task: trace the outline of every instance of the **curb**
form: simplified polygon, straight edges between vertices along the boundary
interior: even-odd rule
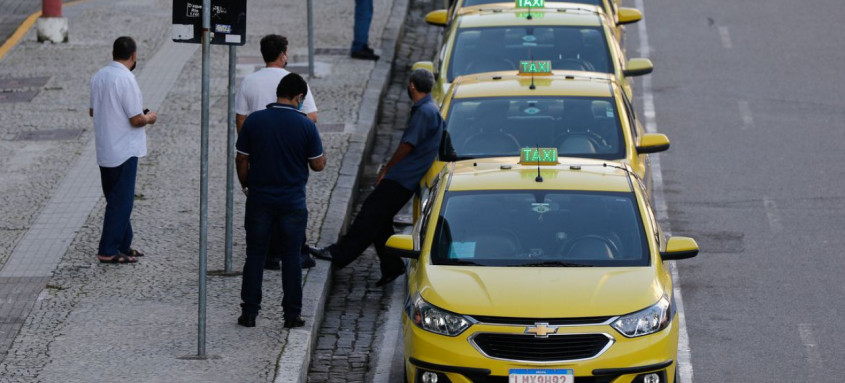
[[[347,124],[345,131],[351,133],[350,144],[343,158],[337,183],[332,191],[325,219],[320,229],[319,246],[325,246],[336,242],[349,223],[357,193],[360,176],[366,163],[364,159],[371,149],[382,96],[388,88],[397,46],[404,29],[404,21],[408,12],[409,0],[396,0],[382,35],[382,54],[372,71],[359,109],[357,125]],[[286,344],[278,360],[274,383],[306,383],[312,354],[318,335],[318,330],[323,318],[327,293],[330,288],[331,272],[329,262],[318,261],[316,266],[307,274],[303,288],[303,316],[306,320],[306,326],[289,332]]]

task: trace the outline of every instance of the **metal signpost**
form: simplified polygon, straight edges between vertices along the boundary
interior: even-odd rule
[[[231,273],[233,194],[234,150],[234,90],[236,59],[235,45],[244,45],[246,34],[246,0],[201,0],[173,0],[173,25],[172,38],[174,42],[195,43],[202,43],[202,95],[201,118],[201,162],[199,263],[198,338],[197,358],[206,358],[206,325],[207,287],[206,283],[207,265],[208,205],[208,154],[210,66],[210,44],[230,45],[229,80],[229,104],[227,152],[227,185],[226,272]]]
[[[313,7],[312,0],[307,0],[307,26],[308,40],[309,80],[314,78],[314,49],[313,26]]]

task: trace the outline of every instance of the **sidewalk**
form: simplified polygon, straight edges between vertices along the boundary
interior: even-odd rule
[[[314,327],[319,325],[328,273],[325,261],[305,275],[305,328],[288,331],[282,328],[279,272],[265,272],[265,301],[256,329],[238,327],[240,277],[208,276],[207,360],[190,360],[196,354],[199,169],[200,53],[198,46],[170,43],[171,0],[93,1],[64,9],[70,23],[70,43],[55,45],[36,44],[33,30],[0,63],[0,137],[0,357],[0,382],[288,382],[301,381],[308,368]],[[377,0],[370,41],[384,56],[378,63],[350,60],[346,54],[351,34],[353,2],[342,0],[315,1],[317,78],[309,80],[319,108],[320,128],[329,162],[325,172],[313,174],[309,186],[309,241],[333,242],[345,222],[372,127],[408,1]],[[104,203],[99,193],[99,177],[93,156],[91,122],[87,114],[89,77],[110,60],[111,43],[118,35],[132,35],[138,43],[140,60],[136,74],[148,107],[159,112],[159,122],[148,130],[149,156],[140,160],[133,225],[136,233],[135,245],[149,255],[132,266],[99,265],[95,257]],[[209,270],[222,270],[225,204],[227,47],[212,47],[209,227]],[[238,72],[242,77],[261,66],[258,40],[266,33],[284,33],[291,41],[292,69],[306,71],[307,60],[305,2],[292,2],[283,9],[273,0],[249,0],[247,45],[238,49]],[[235,269],[244,263],[243,196],[235,195]]]

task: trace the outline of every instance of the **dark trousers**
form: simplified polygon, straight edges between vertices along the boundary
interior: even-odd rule
[[[307,209],[292,210],[272,203],[267,203],[248,197],[246,202],[245,223],[247,254],[244,266],[241,296],[243,302],[241,306],[244,314],[256,316],[260,308],[265,257],[267,255],[274,225],[278,225],[282,243],[281,259],[283,296],[282,304],[285,320],[295,319],[301,314],[302,298],[302,281],[300,257],[300,250],[307,224]]]
[[[385,244],[388,238],[394,234],[393,223],[393,218],[411,198],[414,192],[403,187],[396,181],[384,179],[376,187],[364,202],[359,213],[355,218],[347,233],[342,237],[338,243],[329,247],[333,257],[333,266],[340,268],[346,266],[362,254],[370,244],[374,245],[379,258],[382,275],[394,274],[405,267],[401,259],[387,255],[385,251]]]
[[[265,261],[268,263],[275,262],[279,262],[283,249],[282,232],[280,228],[276,226],[274,226],[271,238],[267,257]],[[300,256],[301,261],[304,261],[310,257],[307,243],[307,239],[304,235],[303,242],[301,245]]]
[[[362,50],[368,43],[369,30],[371,25],[373,14],[373,0],[355,0],[353,35],[353,40],[351,48],[351,52],[356,52]]]
[[[133,233],[130,218],[134,202],[134,196],[138,159],[137,157],[132,157],[119,166],[110,168],[100,167],[101,182],[103,191],[106,201],[106,205],[101,236],[98,248],[98,255],[113,256],[119,253],[129,254],[133,237]]]

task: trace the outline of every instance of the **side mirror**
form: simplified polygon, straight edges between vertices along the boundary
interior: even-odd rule
[[[673,260],[680,260],[695,257],[699,252],[699,248],[696,242],[693,238],[685,237],[672,237],[668,239],[666,246],[666,251],[659,253],[663,261]]]
[[[415,62],[412,66],[411,71],[413,71],[417,69],[425,69],[433,73],[434,73],[434,66],[433,62],[429,61],[418,61],[420,62]]]
[[[392,255],[397,256],[402,258],[417,259],[420,257],[420,251],[414,249],[414,243],[412,235],[402,234],[398,234],[390,236],[385,245],[387,252]]]
[[[653,72],[653,64],[650,59],[644,58],[636,58],[628,60],[626,67],[623,71],[623,74],[627,77],[642,76]]]
[[[660,152],[667,150],[670,146],[670,142],[668,138],[665,134],[649,133],[641,136],[639,145],[636,146],[636,150],[638,154],[646,154]]]
[[[448,11],[444,9],[432,11],[425,16],[425,20],[428,24],[432,25],[445,27],[447,25],[448,17]]]
[[[617,19],[618,17],[617,25],[621,25],[634,23],[640,21],[643,16],[640,10],[633,8],[619,7],[617,13]]]

